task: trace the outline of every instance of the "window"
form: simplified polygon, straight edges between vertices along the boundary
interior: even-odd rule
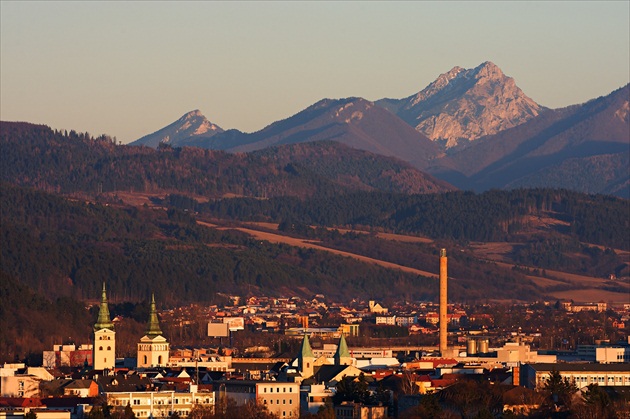
[[[108,346],[107,349],[109,351],[111,351],[111,346]]]
[[[162,355],[158,356],[158,364],[162,364],[162,356],[160,356]]]
[[[289,388],[289,392],[292,392],[292,388]]]
[[[292,399],[290,399],[289,402],[289,404],[292,404]]]
[[[102,351],[103,349],[103,348],[101,345],[99,348],[99,351]]]
[[[287,393],[286,392],[286,388],[283,388],[283,392]]]
[[[286,404],[286,400],[283,399],[283,404]]]
[[[146,364],[148,363],[148,360],[146,355],[144,355],[143,358],[143,363]]]

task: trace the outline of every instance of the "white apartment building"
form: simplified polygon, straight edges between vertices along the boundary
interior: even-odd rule
[[[574,381],[578,388],[583,388],[591,384],[597,384],[600,386],[630,386],[630,364],[598,364],[590,363],[586,364],[580,363],[542,363],[538,364],[524,364],[521,368],[521,382],[523,386],[534,389],[542,387],[552,371],[558,371],[562,377],[567,377],[569,380]]]
[[[605,364],[616,363],[630,363],[630,346],[613,346],[611,347],[597,347],[595,350],[595,361],[599,363]]]
[[[390,316],[376,316],[375,321],[376,325],[396,325],[396,318],[395,314]]]
[[[158,391],[116,392],[106,392],[107,403],[112,406],[115,411],[122,411],[128,404],[132,409],[137,418],[144,418],[167,417],[176,412],[181,417],[187,417],[195,405],[214,408],[215,402],[214,392],[195,391],[195,386],[191,386],[191,392]]]

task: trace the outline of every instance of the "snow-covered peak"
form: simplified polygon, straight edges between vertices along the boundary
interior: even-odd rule
[[[190,139],[196,137],[210,137],[216,134],[223,132],[223,129],[209,121],[197,108],[181,116],[178,120],[156,132],[140,139],[133,143],[137,145],[145,145],[153,147],[157,147],[162,142],[167,142],[176,147],[187,144]]]

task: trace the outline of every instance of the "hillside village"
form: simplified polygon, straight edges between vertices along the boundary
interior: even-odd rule
[[[135,356],[121,357],[116,350],[116,327],[126,321],[122,316],[111,318],[104,284],[92,342],[60,344],[43,353],[41,367],[7,362],[0,370],[0,416],[19,417],[34,414],[41,418],[160,417],[254,417],[252,411],[272,417],[424,417],[430,401],[435,412],[488,412],[493,415],[513,414],[519,416],[555,411],[571,411],[595,408],[584,401],[596,391],[603,391],[608,402],[618,412],[629,412],[630,364],[630,340],[629,336],[630,304],[609,308],[605,302],[580,303],[562,301],[515,305],[510,308],[526,314],[524,322],[508,330],[498,320],[502,308],[487,303],[479,306],[448,304],[448,348],[441,353],[437,345],[440,304],[400,302],[390,306],[374,301],[329,302],[323,295],[314,295],[312,299],[226,296],[227,305],[191,306],[159,311],[153,298],[143,337],[138,335]],[[552,342],[557,331],[540,329],[533,318],[550,314],[577,324],[581,315],[592,326],[598,318],[618,333],[606,340],[594,334],[587,340]],[[178,340],[176,331],[194,326],[194,319],[204,319],[208,345],[200,346],[190,342],[175,346],[169,340]],[[241,346],[240,333],[255,337],[256,345]],[[481,389],[500,395],[492,402],[477,394]],[[379,331],[380,338],[366,338],[365,327]],[[455,395],[465,393],[474,399],[465,406]],[[568,385],[560,392],[549,383],[555,380]]]

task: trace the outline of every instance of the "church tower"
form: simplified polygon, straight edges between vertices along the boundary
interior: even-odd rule
[[[344,335],[342,334],[338,344],[337,349],[334,355],[334,364],[338,366],[343,365],[354,365],[354,359],[351,355],[348,348]]]
[[[103,283],[102,298],[97,321],[94,327],[93,366],[93,370],[103,370],[108,369],[113,370],[115,366],[115,336],[114,325],[111,320],[108,306],[105,283]]]
[[[314,372],[314,364],[315,358],[310,345],[309,339],[307,334],[305,334],[303,340],[299,353],[297,357],[298,363],[298,369],[303,378],[307,378],[313,376]]]
[[[138,344],[137,357],[137,366],[142,368],[158,366],[166,366],[169,360],[169,344],[162,334],[157,315],[154,295],[152,294],[149,319],[145,333]]]

